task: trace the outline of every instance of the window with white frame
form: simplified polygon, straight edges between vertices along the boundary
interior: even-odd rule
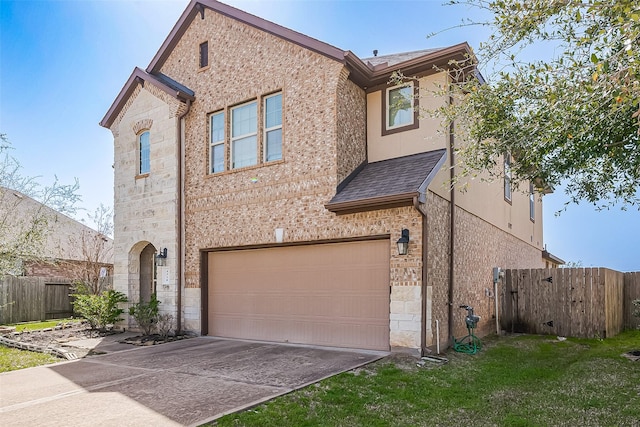
[[[386,130],[390,130],[412,125],[414,124],[415,117],[414,110],[414,86],[413,81],[405,84],[390,87],[386,89],[386,103],[385,126]]]
[[[511,161],[511,157],[509,153],[505,153],[504,158],[504,199],[510,203],[512,199],[512,182]]]
[[[231,110],[231,168],[233,169],[250,166],[257,164],[257,102],[253,101],[233,108]]]
[[[210,116],[210,173],[215,173],[225,171],[225,126],[224,113],[222,110],[221,112],[215,113]]]
[[[278,93],[264,98],[264,161],[268,162],[282,159],[282,94]]]
[[[533,183],[529,183],[529,202],[530,220],[535,222],[535,196],[534,187]]]
[[[138,175],[146,174],[150,172],[150,131],[145,131],[139,135],[138,139],[139,157],[139,166]]]

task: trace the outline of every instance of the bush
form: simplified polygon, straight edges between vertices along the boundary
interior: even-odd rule
[[[635,307],[635,310],[633,311],[633,315],[636,317],[640,318],[640,299],[632,301],[632,303]]]
[[[73,294],[74,299],[73,304],[75,313],[86,319],[89,323],[92,329],[106,329],[107,325],[114,324],[121,320],[120,316],[125,310],[118,307],[119,303],[127,302],[127,298],[123,293],[113,290],[109,290],[98,295],[88,294]]]
[[[155,293],[153,293],[148,303],[141,302],[136,304],[129,308],[129,314],[134,317],[138,325],[142,330],[145,335],[151,335],[154,325],[158,322],[159,306],[160,302],[158,301]]]
[[[168,314],[159,314],[156,327],[158,333],[162,339],[167,340],[169,334],[173,331],[174,327],[174,319],[172,315]]]

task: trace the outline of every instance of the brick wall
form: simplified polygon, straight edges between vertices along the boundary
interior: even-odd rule
[[[392,256],[390,261],[392,293],[391,342],[394,347],[419,347],[421,263],[421,216],[413,207],[337,216],[323,207],[335,194],[337,184],[365,160],[365,93],[348,79],[348,72],[341,63],[205,9],[205,19],[195,19],[162,68],[162,72],[194,90],[197,98],[186,118],[186,168],[185,172],[186,212],[186,258],[185,323],[188,329],[200,331],[200,251],[204,249],[275,243],[275,228],[283,228],[285,242],[308,242],[389,234]],[[283,160],[208,176],[208,114],[245,102],[275,91],[283,91]],[[410,256],[397,258],[395,244],[402,228],[410,228],[412,235]],[[208,40],[214,60],[205,70],[198,70],[197,57],[198,45]]]
[[[476,332],[480,336],[495,332],[495,301],[493,297],[493,267],[510,268],[531,268],[544,267],[540,250],[525,242],[458,207],[455,212],[454,253],[454,283],[453,310],[454,336],[459,337],[466,334],[465,317],[467,311],[457,307],[464,304],[473,306],[476,314],[482,317]],[[435,333],[435,319],[440,321],[441,343],[446,342],[448,331],[448,300],[450,237],[449,231],[450,203],[430,191],[427,204],[428,212],[429,254],[427,280],[432,293],[432,323],[427,327]],[[430,346],[435,344],[435,337],[432,333]]]

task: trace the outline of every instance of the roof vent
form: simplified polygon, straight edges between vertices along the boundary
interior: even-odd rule
[[[377,57],[378,51],[376,48],[374,51],[373,49],[373,53],[374,57]]]

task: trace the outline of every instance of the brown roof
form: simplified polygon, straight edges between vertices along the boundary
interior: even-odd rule
[[[446,159],[446,148],[433,151],[380,161],[367,164],[349,182],[341,184],[337,193],[325,207],[332,212],[341,213],[346,213],[401,206],[408,206],[413,204],[415,196],[423,203],[425,199],[426,189]]]
[[[156,76],[149,74],[137,67],[136,67],[123,87],[113,103],[99,124],[105,128],[109,128],[118,115],[124,105],[131,94],[138,84],[144,84],[147,82],[154,85],[180,101],[195,100],[194,92],[191,90],[160,73]]]
[[[393,66],[400,63],[433,53],[443,48],[433,48],[431,49],[426,49],[415,51],[383,55],[366,58],[362,58],[362,62],[371,64],[373,67],[384,66]]]
[[[259,29],[344,64],[350,71],[349,78],[364,89],[387,83],[392,72],[401,70],[406,77],[433,71],[435,67],[446,68],[451,60],[463,61],[473,55],[468,44],[463,43],[440,49],[430,49],[380,57],[385,62],[380,62],[375,59],[366,63],[350,51],[345,51],[316,39],[266,20],[215,0],[192,0],[189,4],[158,51],[145,71],[136,68],[105,116],[100,123],[101,126],[110,127],[139,81],[150,81],[182,101],[195,98],[195,94],[187,90],[178,90],[182,87],[179,82],[168,81],[169,77],[160,74],[161,68],[195,17],[203,13],[206,8]]]

